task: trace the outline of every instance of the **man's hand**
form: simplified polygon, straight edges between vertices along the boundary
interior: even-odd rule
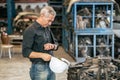
[[[46,43],[45,45],[44,43],[44,50],[49,50],[54,49],[55,45],[50,43]]]
[[[50,61],[51,57],[51,55],[46,53],[42,54],[41,53],[41,58],[45,61]]]

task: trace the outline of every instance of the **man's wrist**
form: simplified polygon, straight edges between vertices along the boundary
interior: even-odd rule
[[[56,50],[57,49],[57,45],[55,43],[54,45],[54,50]]]

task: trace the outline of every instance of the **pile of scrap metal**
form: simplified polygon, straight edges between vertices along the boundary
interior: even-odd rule
[[[93,40],[92,42],[93,38],[92,36],[83,36],[85,35],[81,36],[82,35],[78,36],[78,57],[82,57],[86,55],[89,56],[93,56],[92,52],[93,54],[93,48],[88,46],[92,46],[93,44]],[[111,38],[109,39],[106,39],[106,36],[99,35],[98,37],[97,35],[96,41],[96,45],[100,45],[96,47],[96,55],[101,55],[108,56],[112,54],[110,54],[111,52],[111,47],[108,47],[108,44],[105,43],[109,43],[106,41],[109,40],[110,44],[111,42]],[[74,53],[75,46],[76,45],[71,42],[69,46],[70,51],[73,53]]]
[[[119,58],[120,57],[120,37],[116,35],[116,34],[119,34],[120,33],[120,29],[119,29],[117,31],[116,30],[114,31],[115,34],[115,43],[114,43],[114,46],[115,46],[114,52],[115,52],[115,58]],[[116,31],[116,32],[115,31]],[[119,32],[118,31],[119,31]]]
[[[120,56],[119,54],[118,58],[113,60],[113,64],[117,66],[118,66],[118,70],[120,70]]]
[[[92,19],[86,18],[82,18],[83,15],[81,15],[83,14],[86,15],[87,16],[91,16],[91,13],[88,8],[84,8],[78,12],[77,18],[76,22],[77,20],[77,29],[84,29],[90,27],[91,23],[90,25],[90,20]],[[83,13],[81,14],[80,14],[78,13]]]
[[[86,58],[86,61],[82,63],[71,63],[70,68],[69,66],[67,80],[120,80],[120,71],[119,71],[120,69],[118,69],[120,66],[120,60],[118,61],[115,60],[110,57],[107,57],[99,56],[95,58],[89,58],[91,57]],[[117,63],[115,64],[112,63]]]
[[[18,34],[23,32],[27,26],[28,27],[35,19],[36,21],[36,18],[40,15],[32,12],[20,12],[15,18],[13,22],[14,32],[15,34],[19,33]]]
[[[85,36],[87,37],[82,36],[80,37],[79,35],[78,40],[78,46],[79,44],[78,49],[78,57],[92,56],[91,52],[92,54],[92,48],[90,47],[88,47],[88,45],[92,45],[91,36]]]

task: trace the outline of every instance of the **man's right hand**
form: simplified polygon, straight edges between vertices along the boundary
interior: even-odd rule
[[[49,54],[41,52],[32,52],[29,56],[29,58],[40,58],[44,60],[45,61],[50,61],[50,60],[52,56]]]
[[[45,61],[50,61],[52,56],[50,54],[44,53],[42,55],[41,53],[41,58]]]

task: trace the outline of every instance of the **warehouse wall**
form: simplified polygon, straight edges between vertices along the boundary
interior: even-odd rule
[[[45,5],[49,5],[48,4],[47,2],[44,2],[40,3],[15,3],[15,5],[16,9],[18,5],[21,5],[24,10],[26,6],[31,5],[31,8],[35,9],[34,8],[37,6],[35,5],[39,5],[39,7],[41,7]],[[6,3],[0,3],[0,6],[3,6],[4,7]]]

